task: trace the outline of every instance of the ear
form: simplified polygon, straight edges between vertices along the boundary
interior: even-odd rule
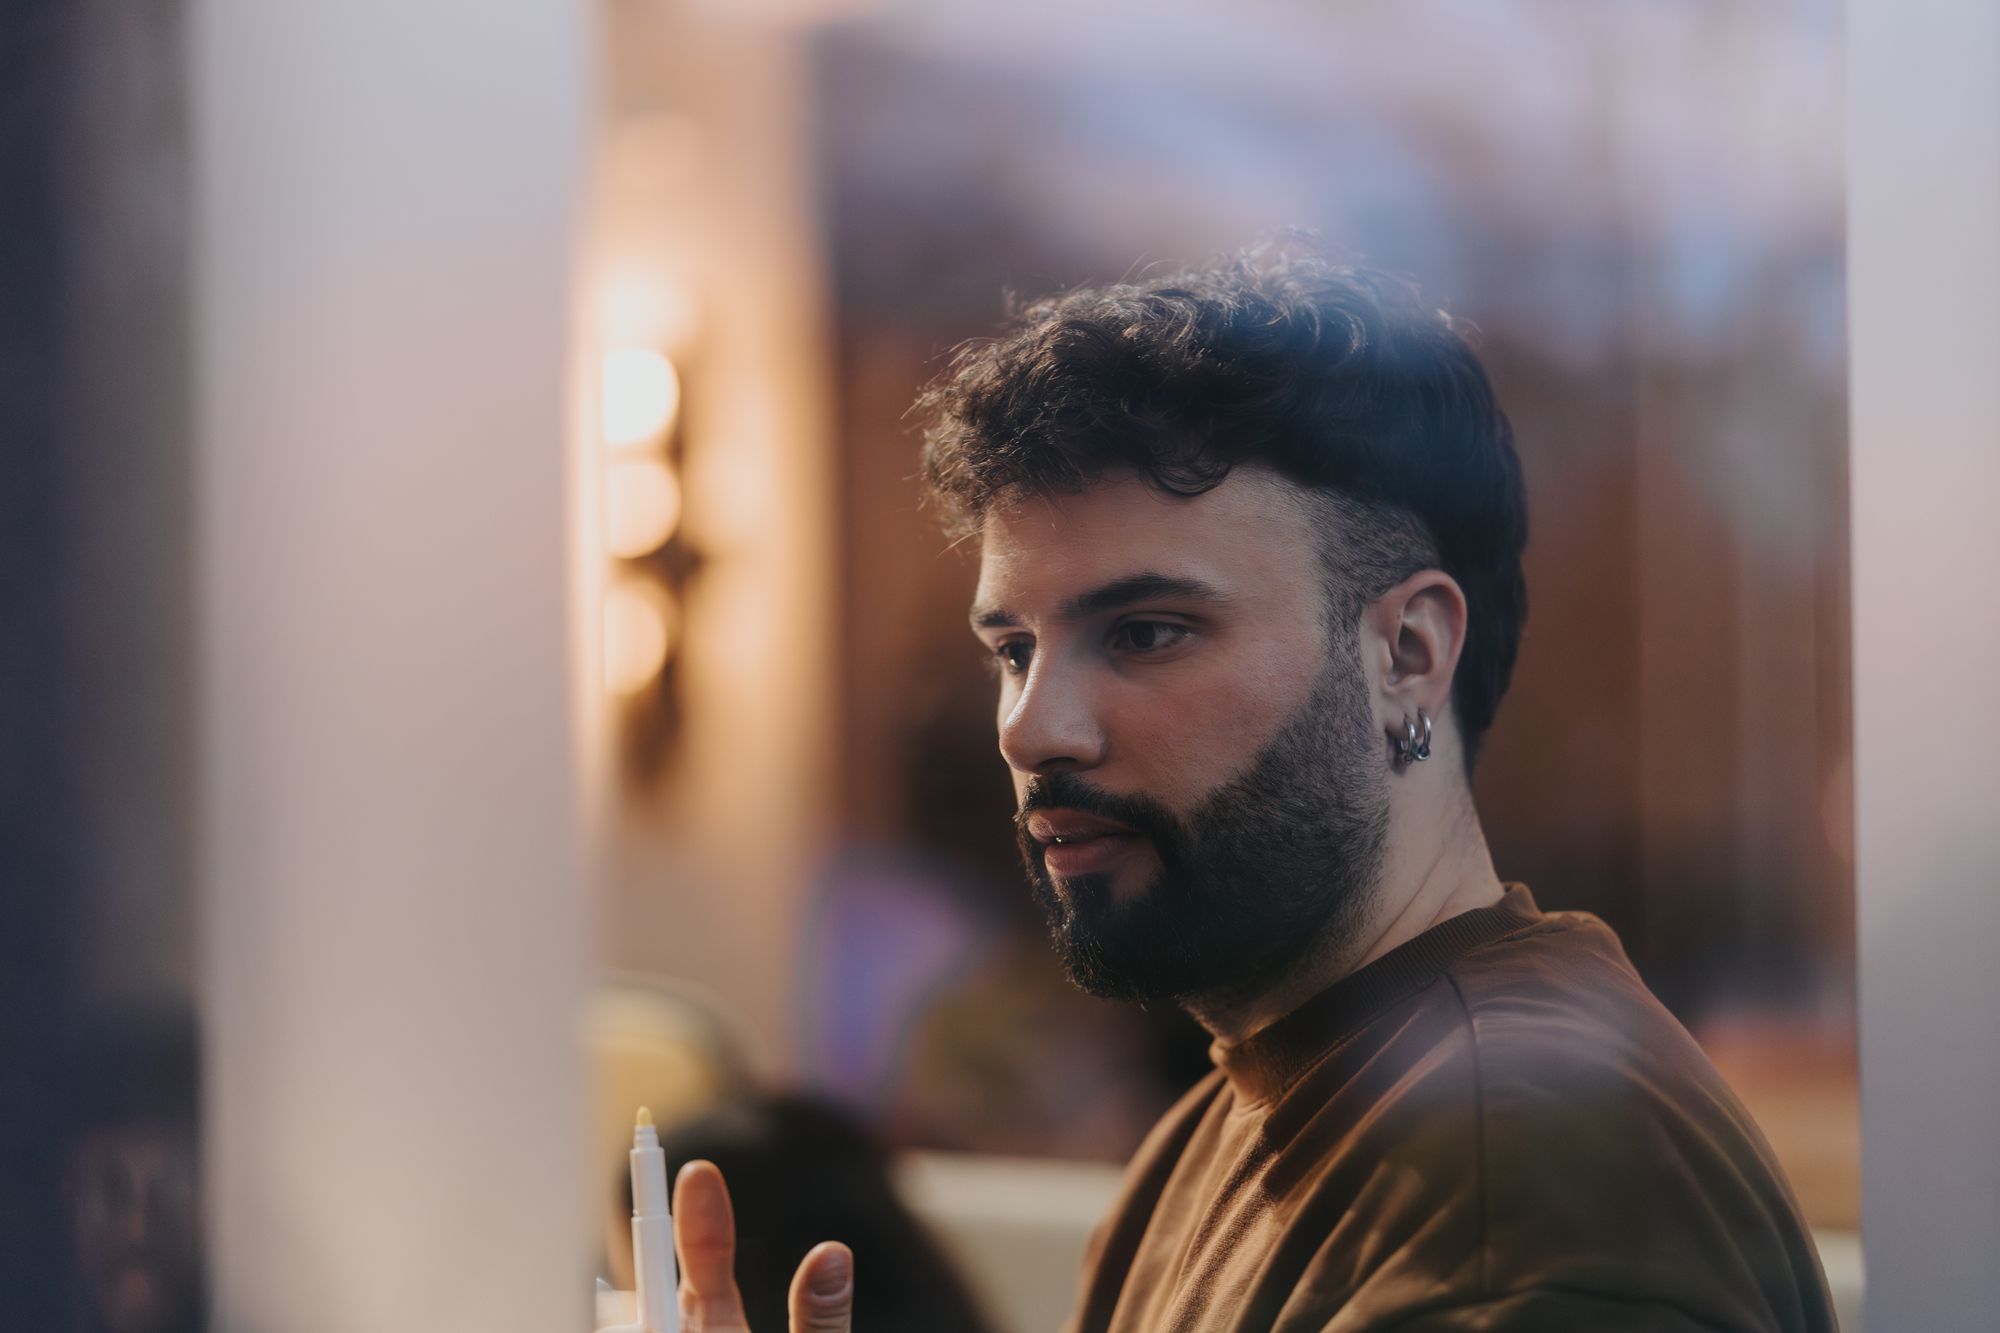
[[[1362,615],[1363,657],[1380,727],[1389,734],[1400,734],[1405,717],[1413,717],[1420,708],[1440,725],[1449,717],[1452,682],[1464,644],[1468,614],[1465,596],[1456,581],[1442,570],[1428,569],[1410,576],[1367,607]]]

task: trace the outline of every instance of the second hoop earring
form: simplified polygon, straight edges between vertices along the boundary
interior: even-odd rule
[[[1427,760],[1431,756],[1432,724],[1427,714],[1420,708],[1414,721],[1406,715],[1404,722],[1404,733],[1397,741],[1397,758],[1400,763],[1407,764]]]

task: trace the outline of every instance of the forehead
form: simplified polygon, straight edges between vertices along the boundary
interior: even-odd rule
[[[1165,495],[1134,477],[1104,479],[1079,494],[1051,497],[1027,496],[992,508],[981,529],[981,573],[975,609],[1033,615],[1109,582],[1144,575],[1200,581],[1232,596],[1253,595],[1272,584],[1295,587],[1303,580],[1313,583],[1318,557],[1313,511],[1300,487],[1261,468],[1237,468],[1220,486],[1193,498]]]

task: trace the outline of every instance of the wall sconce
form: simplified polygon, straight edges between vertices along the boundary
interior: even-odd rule
[[[627,735],[638,771],[653,771],[674,728],[675,711],[662,680],[676,649],[680,618],[677,593],[698,560],[675,539],[682,513],[682,488],[674,467],[673,441],[681,402],[681,383],[675,366],[659,349],[642,345],[622,345],[605,351],[601,364],[605,552],[614,561],[603,604],[604,686],[609,693],[632,704]]]

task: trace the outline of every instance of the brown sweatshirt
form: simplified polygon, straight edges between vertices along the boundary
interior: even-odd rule
[[[1699,1047],[1640,982],[1611,930],[1587,913],[1540,913],[1525,887],[1513,886],[1498,905],[1451,918],[1348,977],[1239,1045],[1212,1048],[1218,1067],[1156,1125],[1127,1172],[1120,1198],[1092,1241],[1071,1333],[1360,1333],[1785,1330],[1830,1333],[1835,1328],[1813,1244],[1764,1138]]]

